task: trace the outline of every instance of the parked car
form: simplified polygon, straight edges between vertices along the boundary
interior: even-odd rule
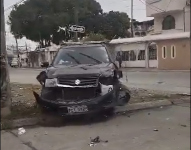
[[[50,65],[46,62],[46,70],[41,72],[36,78],[42,86],[40,95],[33,91],[37,104],[40,105],[43,111],[46,112],[47,110],[57,112],[62,115],[76,115],[93,113],[98,112],[104,110],[113,110],[114,107],[124,105],[129,102],[130,98],[130,92],[127,87],[123,86],[119,79],[123,77],[123,73],[118,68],[111,56],[109,51],[104,45],[100,44],[83,44],[85,45],[66,46],[59,49],[53,61]]]
[[[19,62],[18,58],[13,58],[10,65],[12,67],[19,67]]]

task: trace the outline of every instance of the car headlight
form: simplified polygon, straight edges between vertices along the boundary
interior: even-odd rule
[[[112,70],[108,70],[110,71],[106,71],[101,74],[101,77],[114,77],[114,71]]]
[[[111,70],[110,72],[104,72],[100,77],[99,82],[104,85],[112,85],[113,84],[114,74]]]
[[[45,87],[56,87],[58,83],[58,82],[57,78],[52,78],[54,79],[46,79],[45,82]]]

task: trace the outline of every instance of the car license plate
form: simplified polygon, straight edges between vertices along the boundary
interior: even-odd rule
[[[72,114],[75,113],[80,113],[87,112],[88,111],[88,107],[85,105],[81,105],[83,106],[75,106],[67,107],[68,111],[68,113]]]

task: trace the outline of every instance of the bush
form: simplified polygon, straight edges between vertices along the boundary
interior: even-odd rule
[[[86,41],[104,41],[105,39],[104,35],[103,35],[99,33],[91,33],[83,40]]]

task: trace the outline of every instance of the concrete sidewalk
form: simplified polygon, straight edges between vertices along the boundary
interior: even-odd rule
[[[127,72],[190,72],[190,70],[162,70],[155,68],[121,68],[122,71]]]
[[[26,128],[26,133],[22,135],[18,135],[18,130],[13,130],[9,132],[1,132],[1,150],[70,150],[90,150],[94,149],[107,150],[149,150],[190,150],[190,104],[175,105],[177,106],[166,107],[149,110],[139,111],[131,113],[125,114],[119,114],[111,118],[106,118],[104,119],[100,117],[91,122],[83,121],[79,118],[80,119],[72,119],[65,121],[64,126],[54,127],[46,127]],[[93,147],[89,146],[90,142],[90,138],[94,138],[100,136],[101,140],[108,140],[108,143],[99,143]]]
[[[124,72],[124,78],[122,79],[123,83],[126,83],[126,85],[130,87],[141,88],[151,90],[155,90],[167,92],[178,93],[186,93],[190,94],[190,72]],[[126,80],[127,77],[128,81],[128,83]]]
[[[12,134],[8,132],[4,131],[1,131],[1,150],[32,150],[31,148],[26,145],[26,143],[24,143],[18,138]]]

